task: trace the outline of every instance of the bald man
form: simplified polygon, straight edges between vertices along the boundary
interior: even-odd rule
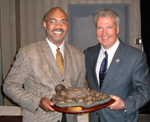
[[[50,100],[55,93],[55,86],[59,84],[63,84],[67,87],[81,87],[81,88],[85,87],[85,71],[84,54],[79,50],[74,47],[64,40],[68,29],[68,18],[66,13],[59,7],[56,7],[51,9],[44,15],[43,20],[43,25],[46,33],[46,37],[41,41],[31,44],[20,49],[16,57],[16,59],[4,83],[3,88],[5,94],[15,102],[23,108],[23,114],[22,112],[24,122],[60,122],[62,117],[62,113],[56,111],[51,107],[55,104]],[[63,61],[63,68],[61,72],[56,62],[56,57],[57,49],[58,47],[62,55]],[[67,115],[67,122],[77,122],[76,116],[71,115]]]

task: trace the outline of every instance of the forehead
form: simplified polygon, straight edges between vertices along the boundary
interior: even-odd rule
[[[63,19],[68,20],[68,18],[66,14],[63,10],[59,9],[55,9],[50,11],[49,11],[46,16],[46,20],[52,19],[53,18],[62,20]]]
[[[97,20],[97,24],[105,24],[103,23],[115,24],[115,20],[114,17],[110,16],[105,16],[107,17],[99,17]]]

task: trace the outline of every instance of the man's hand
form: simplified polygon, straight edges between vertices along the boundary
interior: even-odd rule
[[[115,100],[115,102],[109,106],[108,107],[109,109],[114,110],[121,110],[125,109],[125,105],[123,100],[121,98],[114,95],[111,95],[109,96]]]
[[[47,112],[52,111],[56,111],[50,106],[53,106],[55,104],[48,99],[49,98],[44,97],[42,98],[41,98],[39,106],[44,110]]]

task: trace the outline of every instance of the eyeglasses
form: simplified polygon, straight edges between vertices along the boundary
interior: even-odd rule
[[[45,22],[48,22],[53,25],[57,25],[58,23],[58,20],[54,19],[51,19]],[[59,21],[59,22],[62,26],[66,26],[68,23],[68,21],[66,20],[63,20]]]

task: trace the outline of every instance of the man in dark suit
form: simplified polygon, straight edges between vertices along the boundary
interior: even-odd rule
[[[95,46],[89,48],[85,50],[86,72],[86,76],[88,83],[89,88],[93,90],[107,94],[111,95],[111,98],[115,100],[115,102],[109,106],[103,109],[93,112],[91,112],[89,118],[91,122],[137,122],[138,118],[138,109],[148,102],[150,99],[150,80],[149,69],[147,64],[147,60],[145,54],[141,51],[124,43],[116,37],[119,32],[119,18],[118,14],[114,11],[110,9],[103,9],[98,11],[97,11],[94,17],[95,22],[96,26],[96,33],[99,44]],[[108,59],[104,61],[106,62],[101,64],[103,58]],[[104,55],[104,52],[108,52],[106,53]],[[98,70],[102,69],[102,71]],[[105,64],[102,66],[100,65]]]
[[[56,7],[49,10],[45,15],[43,19],[43,25],[45,29],[46,33],[46,37],[42,40],[21,48],[18,53],[15,61],[5,81],[3,86],[5,94],[15,102],[19,104],[23,109],[23,122],[60,122],[62,117],[62,113],[56,111],[51,107],[55,104],[50,100],[55,93],[55,88],[58,84],[62,84],[68,87],[85,87],[85,67],[84,56],[83,52],[77,49],[64,40],[68,29],[68,18],[65,12],[59,7]],[[76,116],[71,115],[67,113],[67,122],[76,122],[77,120]],[[58,54],[57,48],[60,48],[59,55],[62,62],[57,65],[57,52]],[[62,66],[63,63],[63,68]],[[61,67],[60,66],[61,63]]]

